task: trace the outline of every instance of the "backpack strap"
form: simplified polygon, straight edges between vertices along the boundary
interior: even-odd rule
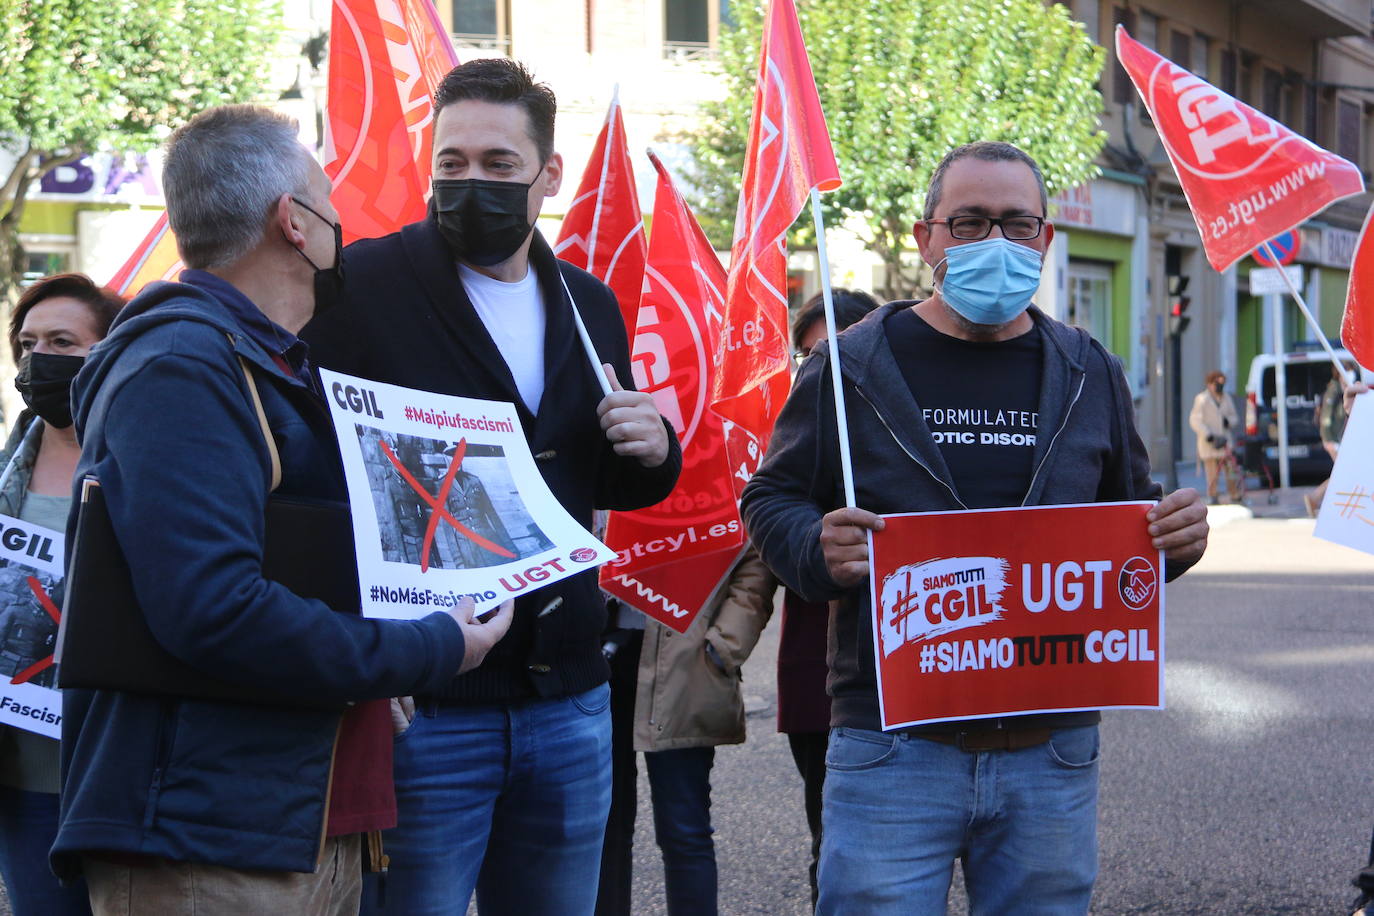
[[[255,379],[246,360],[240,355],[238,360],[245,377],[249,393],[258,419],[270,460],[271,468],[271,484],[269,492],[277,489],[282,480],[282,470],[280,457],[268,422]],[[232,345],[233,339],[231,335],[230,340]]]

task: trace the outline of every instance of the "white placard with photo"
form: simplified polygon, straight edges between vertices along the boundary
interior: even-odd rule
[[[616,556],[567,513],[545,484],[527,445],[515,407],[510,403],[455,397],[374,382],[323,369],[320,373],[338,436],[351,502],[363,611],[366,616],[414,620],[471,595],[480,611],[592,567]]]
[[[63,600],[64,533],[0,514],[0,724],[10,725],[53,738],[60,738],[62,711],[61,693],[56,687],[56,671],[53,658]]]

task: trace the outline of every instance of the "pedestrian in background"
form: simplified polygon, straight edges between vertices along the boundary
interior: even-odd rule
[[[632,847],[637,804],[636,752],[643,752],[649,780],[656,840],[663,857],[666,905],[670,916],[711,916],[717,912],[718,876],[710,814],[710,775],[717,746],[745,742],[745,721],[741,670],[772,613],[778,582],[752,548],[746,548],[719,595],[698,613],[684,634],[648,618],[642,629],[631,627],[611,633],[606,646],[616,648],[612,655],[613,793],[603,850],[597,916],[631,916]],[[622,606],[620,614],[644,615]]]
[[[49,276],[27,287],[16,304],[9,327],[9,342],[19,373],[15,383],[28,407],[14,424],[0,461],[0,513],[59,532],[65,530],[71,505],[72,483],[80,453],[71,416],[70,386],[92,346],[104,337],[124,300],[112,291],[97,286],[85,275],[72,273]],[[56,836],[59,808],[59,741],[14,726],[0,726],[0,870],[14,916],[79,916],[91,913],[85,883],[80,879],[61,886],[48,866],[47,853]],[[50,596],[60,605],[61,593]]]
[[[1225,473],[1229,502],[1238,502],[1240,498],[1240,484],[1239,473],[1233,452],[1235,433],[1239,425],[1237,411],[1230,397],[1225,392],[1226,376],[1217,369],[1207,373],[1204,389],[1196,395],[1189,416],[1189,424],[1197,438],[1197,454],[1204,467],[1208,502],[1215,505],[1218,501],[1218,478],[1221,473]]]
[[[1345,387],[1341,371],[1333,364],[1331,371],[1332,377],[1319,400],[1314,414],[1322,444],[1334,464],[1348,417],[1345,405],[1344,391]],[[1309,517],[1315,518],[1321,506],[1329,481],[1329,476],[1310,493],[1304,495],[1304,503]],[[1352,363],[1346,363],[1346,369],[1358,376],[1358,368]]]
[[[784,596],[777,664],[777,731],[787,734],[793,760],[803,781],[805,814],[811,839],[809,879],[813,909],[817,899],[817,876],[822,834],[822,798],[831,704],[826,689],[827,663],[827,638],[830,608],[829,602],[808,602],[788,588]],[[827,335],[822,293],[806,301],[793,319],[792,336],[795,363],[799,365]],[[834,287],[832,297],[837,331],[843,331],[880,305],[873,297],[862,291]]]

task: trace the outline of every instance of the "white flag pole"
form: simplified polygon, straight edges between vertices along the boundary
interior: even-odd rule
[[[824,225],[819,192],[813,187],[810,193],[813,216],[816,231],[817,249],[829,350],[830,370],[833,388],[843,483],[847,507],[857,507],[846,413],[841,374],[839,350]]]
[[[557,271],[564,290],[567,296],[575,324],[583,347],[592,365],[594,374],[598,381],[602,390],[603,396],[609,396],[613,390],[606,376],[602,361],[599,357],[581,316],[575,301],[560,269],[555,265]]]
[[[1296,287],[1284,266],[1279,263],[1279,256],[1271,241],[1265,241],[1263,246],[1279,272],[1292,296],[1333,364],[1347,385],[1354,383],[1356,379],[1352,373],[1348,373],[1331,346],[1326,336]]]

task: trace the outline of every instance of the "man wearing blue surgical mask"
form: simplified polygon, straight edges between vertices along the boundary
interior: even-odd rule
[[[802,366],[763,463],[744,491],[741,509],[754,546],[782,581],[809,601],[832,601],[828,690],[832,699],[817,913],[944,914],[954,859],[961,859],[972,913],[1085,913],[1096,875],[1097,711],[1023,715],[881,731],[870,618],[867,535],[884,527],[880,514],[1159,499],[1147,517],[1148,533],[1166,558],[1166,578],[1175,578],[1200,559],[1207,543],[1206,508],[1192,488],[1163,496],[1138,433],[1121,364],[1086,332],[1051,319],[1032,305],[1052,233],[1043,178],[1033,159],[1010,143],[978,142],[952,149],[936,168],[914,234],[922,256],[934,271],[934,292],[927,300],[889,302],[838,337],[858,509],[844,506],[828,350],[819,349]]]

